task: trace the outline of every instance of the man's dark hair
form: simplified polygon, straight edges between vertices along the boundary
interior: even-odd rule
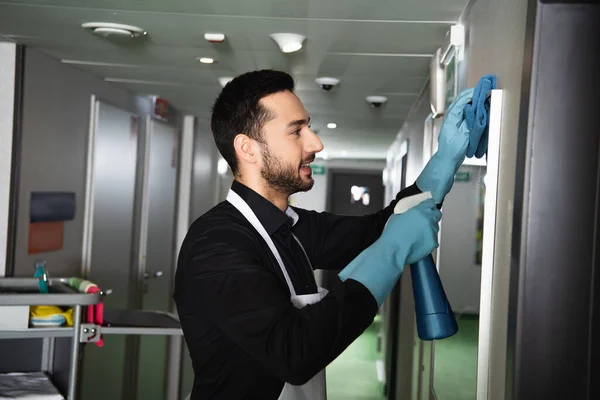
[[[260,70],[242,74],[231,81],[225,86],[213,105],[211,121],[211,129],[217,148],[236,176],[239,172],[237,159],[234,146],[234,138],[239,134],[244,134],[251,138],[260,142],[262,141],[262,129],[265,123],[275,117],[259,103],[261,99],[269,95],[285,91],[294,91],[294,80],[290,75],[284,72],[271,70]]]

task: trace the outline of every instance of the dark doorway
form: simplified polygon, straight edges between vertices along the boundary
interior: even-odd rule
[[[335,214],[353,216],[360,216],[371,213],[377,212],[383,208],[384,200],[384,190],[381,173],[372,171],[364,172],[337,170],[331,170],[329,178],[330,181],[327,204],[327,210]],[[341,283],[337,276],[340,271],[330,270],[323,270],[322,275],[323,280],[322,283],[323,287],[329,290],[335,290]]]
[[[330,176],[331,180],[328,208],[330,212],[343,215],[359,216],[376,212],[380,210],[384,205],[384,189],[381,172],[377,173],[373,172],[365,172],[363,173],[357,172],[332,171]]]

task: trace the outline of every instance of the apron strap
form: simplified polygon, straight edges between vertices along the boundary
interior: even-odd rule
[[[227,201],[229,202],[241,212],[243,216],[247,219],[263,238],[269,247],[272,253],[275,257],[281,269],[289,289],[292,296],[296,296],[296,293],[282,259],[273,241],[250,207],[248,205],[234,190],[230,190],[227,196]]]

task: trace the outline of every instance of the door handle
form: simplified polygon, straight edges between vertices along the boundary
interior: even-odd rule
[[[160,277],[164,274],[163,273],[162,271],[157,271],[153,273],[152,274],[144,273],[144,279],[148,279],[152,278],[155,279]]]

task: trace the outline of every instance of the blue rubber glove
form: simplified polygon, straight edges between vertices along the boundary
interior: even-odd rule
[[[472,101],[474,89],[472,88],[463,91],[458,95],[449,107],[444,121],[441,128],[438,140],[438,150],[429,161],[417,179],[416,183],[419,189],[424,192],[429,191],[436,203],[441,204],[444,198],[450,190],[454,182],[454,177],[465,158],[470,139],[470,130],[467,125],[464,115],[465,106]]]
[[[434,199],[428,199],[401,214],[393,214],[389,219],[387,224],[378,240],[362,252],[340,272],[339,276],[342,281],[349,279],[356,280],[365,286],[375,298],[380,307],[396,284],[404,269],[405,265],[415,263],[433,252],[438,245],[439,222],[441,218],[441,213],[437,208]]]

